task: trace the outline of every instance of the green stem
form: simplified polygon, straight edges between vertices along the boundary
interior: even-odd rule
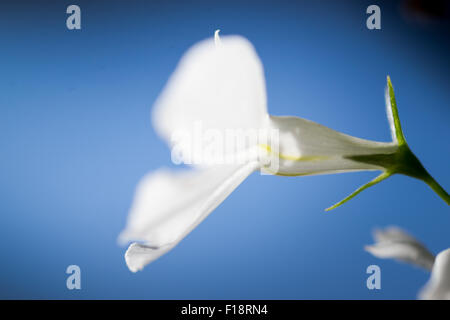
[[[428,174],[423,180],[430,188],[444,200],[447,204],[448,205],[450,205],[450,197],[448,193],[446,191],[432,176]]]

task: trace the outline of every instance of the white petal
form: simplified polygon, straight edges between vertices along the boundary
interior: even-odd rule
[[[267,120],[266,93],[265,82],[262,64],[250,42],[241,36],[227,36],[220,39],[216,31],[215,40],[211,38],[194,45],[183,57],[154,106],[153,123],[159,134],[173,146],[173,134],[188,132],[194,140],[199,138],[195,131],[200,127],[202,131],[215,130],[223,134],[224,130],[243,129],[259,129]]]
[[[390,258],[416,265],[425,269],[429,270],[433,267],[434,257],[432,253],[421,243],[416,239],[402,230],[396,227],[390,227],[383,230],[376,230],[374,236],[376,242],[374,245],[365,247],[366,251],[379,258]]]
[[[422,290],[419,295],[419,298],[429,300],[450,300],[450,248],[439,253],[436,258],[435,263],[433,267],[431,277],[429,281]]]
[[[330,173],[350,171],[367,170],[382,170],[383,168],[373,165],[351,160],[345,157],[357,155],[384,154],[395,152],[397,146],[391,143],[378,142],[356,138],[339,132],[314,122],[304,119],[296,117],[284,117],[270,116],[270,129],[279,129],[279,147],[280,169],[278,174],[294,175]]]
[[[213,210],[250,174],[260,166],[256,161],[242,165],[224,165],[198,170],[175,172],[160,170],[145,177],[138,186],[135,197],[129,216],[127,226],[120,236],[120,241],[124,242],[136,240],[145,242],[145,246],[131,245],[127,257],[127,262],[131,270],[137,270],[171,249],[191,231]]]
[[[402,242],[419,243],[417,239],[406,232],[400,228],[395,226],[390,226],[388,227],[387,227],[383,230],[377,229],[375,230],[373,236],[376,242]]]

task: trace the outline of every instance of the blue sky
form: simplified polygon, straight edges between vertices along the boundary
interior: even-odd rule
[[[0,298],[68,299],[412,299],[429,277],[424,271],[402,264],[374,258],[363,250],[364,245],[372,243],[371,232],[375,227],[398,225],[413,233],[434,252],[450,247],[450,212],[448,206],[421,182],[407,177],[395,176],[368,190],[336,210],[325,214],[324,209],[372,178],[377,173],[352,173],[298,178],[252,175],[196,229],[172,251],[136,275],[128,271],[123,258],[125,248],[117,245],[117,236],[124,226],[136,184],[145,173],[170,164],[170,151],[151,128],[150,113],[152,105],[183,53],[194,43],[212,35],[220,27],[222,35],[241,34],[253,43],[264,65],[270,113],[276,115],[297,115],[358,137],[383,141],[390,139],[384,106],[384,90],[387,73],[392,77],[404,131],[410,146],[432,175],[448,190],[450,186],[449,158],[450,75],[448,22],[419,23],[406,19],[397,2],[380,2],[383,29],[371,31],[365,25],[368,1],[333,2],[233,1],[76,1],[1,1],[0,8],[1,69],[0,78],[1,181],[0,249],[3,257],[0,269]],[[366,267],[372,264],[380,265],[382,275],[382,290],[370,291],[366,288]],[[78,3],[82,13],[82,29],[71,31],[66,28],[66,7]],[[82,289],[69,291],[66,287],[66,266],[79,264],[82,274]]]

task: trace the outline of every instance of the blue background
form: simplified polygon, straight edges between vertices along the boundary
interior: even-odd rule
[[[170,163],[170,151],[150,126],[150,112],[152,104],[183,53],[194,43],[212,35],[220,27],[222,36],[237,33],[248,38],[254,45],[264,64],[270,114],[301,116],[358,137],[386,141],[390,139],[384,105],[385,75],[390,74],[395,87],[401,120],[410,146],[430,172],[448,190],[450,186],[449,158],[450,74],[448,21],[426,23],[408,19],[398,2],[380,2],[383,29],[371,31],[366,28],[366,9],[373,1],[238,2],[228,1],[189,2],[185,1],[2,1],[0,5],[0,178],[0,298],[67,299],[88,298],[207,299],[413,299],[429,276],[426,272],[404,264],[374,258],[363,250],[364,245],[372,243],[371,232],[375,226],[398,225],[413,233],[435,253],[449,247],[450,209],[424,183],[404,176],[395,176],[368,190],[343,206],[329,213],[323,211],[377,174],[372,172],[293,178],[252,175],[218,208],[175,249],[135,275],[127,270],[123,256],[125,248],[117,245],[117,236],[124,226],[136,184],[145,173]],[[82,30],[69,31],[66,27],[66,7],[78,3],[82,13]],[[82,289],[69,291],[66,287],[66,267],[71,264],[80,265],[82,273]],[[371,291],[366,288],[366,267],[372,264],[380,265],[382,273],[382,289]]]

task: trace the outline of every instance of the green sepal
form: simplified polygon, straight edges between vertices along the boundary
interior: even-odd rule
[[[399,146],[406,145],[406,140],[404,137],[399,117],[396,101],[394,91],[390,77],[391,76],[387,76],[387,89],[389,93],[390,105],[391,108],[390,112],[392,113],[395,130],[395,133],[397,140]]]
[[[338,207],[351,199],[357,195],[364,190],[388,178],[391,174],[387,172],[384,172],[378,176],[374,179],[362,186],[357,189],[352,193],[348,196],[339,202],[330,207],[325,209],[325,211],[329,211]]]

